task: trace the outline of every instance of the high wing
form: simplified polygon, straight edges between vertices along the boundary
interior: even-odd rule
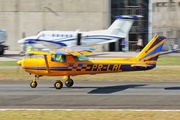
[[[96,47],[92,47],[80,46],[75,46],[73,47],[68,47],[60,49],[53,50],[41,51],[33,51],[29,52],[29,54],[38,55],[45,55],[54,54],[69,55],[77,56],[83,54],[83,55],[92,54],[90,53],[97,49]]]

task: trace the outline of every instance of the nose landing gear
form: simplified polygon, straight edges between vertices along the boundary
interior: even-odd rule
[[[37,87],[37,83],[36,80],[40,78],[38,76],[37,78],[36,74],[34,79],[30,84],[31,88],[36,88]]]

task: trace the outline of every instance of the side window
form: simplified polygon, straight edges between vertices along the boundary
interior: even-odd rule
[[[60,61],[61,62],[66,62],[66,56],[62,55]]]
[[[56,55],[58,54],[54,55],[54,53],[51,57],[51,61],[56,62],[66,62],[66,56],[62,55]]]

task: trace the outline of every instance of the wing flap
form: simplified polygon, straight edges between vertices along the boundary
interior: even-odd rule
[[[88,47],[80,46],[77,46],[73,47],[66,48],[62,49],[65,50],[70,54],[74,56],[81,55],[81,54],[85,55],[90,54],[98,48],[94,47]],[[59,50],[61,50],[60,48]]]

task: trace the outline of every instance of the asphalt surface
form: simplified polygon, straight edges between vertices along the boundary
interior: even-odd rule
[[[75,81],[73,88],[67,88],[64,86],[61,90],[57,90],[53,87],[54,81],[40,81],[39,79],[37,88],[30,88],[29,81],[0,81],[0,109],[161,109],[165,110],[172,109],[180,109],[180,82],[129,82],[109,81],[111,82],[105,81]]]

